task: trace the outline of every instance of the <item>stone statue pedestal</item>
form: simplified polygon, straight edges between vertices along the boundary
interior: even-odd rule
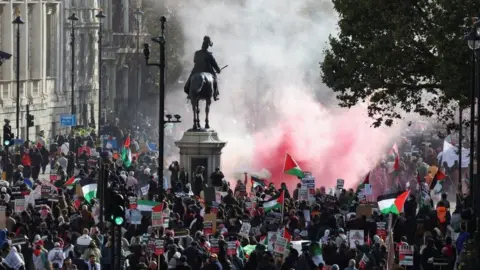
[[[212,130],[188,130],[183,135],[182,139],[175,142],[176,146],[180,149],[180,166],[185,168],[185,170],[189,173],[190,183],[192,182],[197,166],[205,166],[204,178],[210,185],[210,181],[209,177],[216,167],[221,167],[221,158],[222,150],[227,143],[228,142],[220,140],[216,131]]]

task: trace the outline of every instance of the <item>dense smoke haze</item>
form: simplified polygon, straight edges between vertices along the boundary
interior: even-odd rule
[[[220,66],[229,65],[220,75],[220,101],[212,103],[211,114],[211,126],[218,131],[221,139],[229,141],[222,154],[222,169],[231,181],[238,172],[254,172],[266,167],[272,174],[272,182],[286,181],[291,186],[298,182],[282,175],[285,152],[289,152],[300,164],[302,169],[313,172],[317,180],[317,185],[333,186],[337,178],[344,178],[349,186],[353,186],[378,160],[399,133],[400,124],[388,129],[374,129],[370,127],[372,121],[366,115],[366,109],[360,106],[348,110],[337,107],[332,92],[320,82],[319,63],[323,58],[322,52],[329,34],[335,34],[337,17],[329,0],[300,0],[296,1],[276,0],[213,1],[197,0],[185,2],[181,8],[174,11],[181,24],[185,38],[184,77],[187,77],[193,64],[193,53],[200,48],[204,35],[209,35],[214,43],[212,50]],[[192,113],[182,89],[184,84],[178,84],[178,89],[167,96],[167,110],[182,115],[185,121],[173,130],[179,139],[185,129],[192,127]],[[201,119],[203,124],[205,105],[201,104]],[[167,8],[170,3],[177,5],[177,0],[166,1]]]

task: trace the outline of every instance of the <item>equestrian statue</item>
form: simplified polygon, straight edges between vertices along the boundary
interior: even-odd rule
[[[201,50],[196,51],[194,55],[194,66],[184,88],[184,91],[188,96],[192,105],[193,113],[193,130],[202,130],[199,119],[200,110],[199,105],[199,100],[205,100],[206,104],[205,111],[205,129],[210,129],[208,118],[212,96],[215,101],[219,101],[219,93],[217,79],[217,73],[220,74],[223,69],[227,67],[227,65],[220,69],[212,53],[208,50],[213,44],[209,36],[205,36],[202,45]]]

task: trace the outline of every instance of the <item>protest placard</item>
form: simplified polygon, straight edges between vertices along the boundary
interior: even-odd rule
[[[399,264],[403,266],[413,266],[414,247],[413,246],[403,245],[399,247]]]
[[[24,211],[25,211],[26,205],[26,200],[22,198],[23,199],[15,199],[14,210],[15,208],[15,213],[20,213]]]
[[[159,228],[163,226],[163,222],[162,213],[160,212],[152,212],[152,217],[151,215],[152,223],[152,227],[155,228]]]

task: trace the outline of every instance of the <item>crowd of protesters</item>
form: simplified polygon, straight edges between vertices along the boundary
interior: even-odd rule
[[[429,166],[438,164],[438,142],[431,142],[430,147],[418,147],[413,151],[412,145],[425,145],[421,139],[404,138],[396,143],[400,146],[393,155],[389,155],[370,173],[370,179],[357,189],[324,187],[318,179],[313,193],[307,194],[300,178],[290,191],[285,183],[276,186],[268,180],[249,175],[244,179],[228,182],[219,167],[208,176],[202,166],[189,173],[178,161],[164,167],[170,176],[168,180],[158,179],[155,153],[135,151],[131,165],[126,167],[115,149],[95,148],[95,134],[89,134],[80,138],[76,144],[90,149],[75,152],[61,148],[69,139],[59,135],[50,145],[42,141],[24,145],[7,160],[3,160],[5,176],[0,192],[0,225],[4,226],[0,232],[0,269],[28,269],[37,270],[60,269],[113,269],[112,260],[111,223],[100,224],[98,199],[86,200],[81,193],[81,187],[99,181],[98,162],[110,164],[109,187],[114,188],[136,204],[125,204],[127,221],[123,226],[122,249],[122,269],[213,269],[217,270],[320,269],[344,270],[367,269],[385,269],[386,265],[393,265],[393,269],[460,269],[463,248],[471,234],[469,222],[462,219],[462,211],[472,205],[467,182],[457,178],[452,186],[462,185],[455,199],[456,207],[451,209],[451,198],[429,186],[426,193],[421,190]],[[362,196],[360,191],[364,184],[370,184],[377,195],[407,190],[412,191],[399,215],[387,216],[380,213],[374,199],[370,200]],[[161,222],[153,221],[152,209],[141,208],[142,203],[160,206]],[[396,155],[400,158],[400,168],[397,177],[393,177],[389,164],[395,161]],[[452,167],[439,166],[453,178],[457,164]],[[48,171],[54,178],[38,179]],[[131,134],[132,144],[138,143],[139,137]],[[134,211],[141,212],[141,218],[134,221]],[[127,135],[119,134],[120,146]],[[52,189],[44,195],[47,185]],[[439,214],[439,208],[446,210],[444,214]],[[270,207],[274,201],[279,207]]]

